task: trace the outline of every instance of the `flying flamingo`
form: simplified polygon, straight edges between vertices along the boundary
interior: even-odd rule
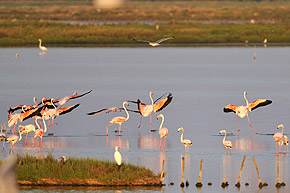
[[[20,128],[23,128],[18,132],[21,132],[21,134],[26,133],[25,146],[27,143],[27,138],[29,133],[33,131],[35,132],[35,126],[32,124],[27,125],[23,126],[24,125],[19,125],[18,128],[22,127]]]
[[[281,153],[281,147],[283,143],[283,134],[284,126],[285,125],[281,124],[279,125],[278,125],[277,129],[283,128],[282,129],[282,131],[280,132],[276,132],[273,137],[273,138],[276,143],[276,151],[278,155],[278,144],[279,146],[279,153]]]
[[[120,149],[117,145],[115,148],[114,158],[118,166],[120,166],[122,163],[122,158],[121,153],[117,150]]]
[[[141,114],[140,123],[138,127],[139,129],[141,126],[142,116],[146,117],[150,116],[150,122],[153,128],[152,132],[153,131],[155,131],[155,129],[152,123],[151,115],[153,110],[156,113],[160,111],[164,108],[171,102],[173,97],[171,93],[165,98],[161,100],[157,103],[158,100],[162,98],[165,94],[160,97],[154,101],[153,101],[152,97],[153,93],[151,90],[149,93],[150,101],[151,99],[151,103],[152,104],[148,105],[144,103],[140,103],[142,102],[138,99],[137,102],[133,101],[128,101],[130,102],[137,103],[139,112]]]
[[[4,124],[0,123],[1,129],[0,137],[0,141],[3,141],[3,151],[4,149],[4,145],[6,138],[6,134],[1,132],[3,131],[3,126],[3,125]]]
[[[37,121],[35,122],[37,125],[38,129],[36,131],[35,129],[34,138],[41,138],[41,150],[43,147],[42,142],[42,138],[45,133],[46,133],[47,129],[47,128],[44,118],[44,114],[42,118],[38,117],[36,118],[38,119],[42,119],[43,123],[45,129],[43,131],[42,127],[41,129]],[[39,140],[38,142],[38,150],[39,148]]]
[[[46,50],[47,52],[47,48],[43,46],[42,45],[42,40],[40,39],[38,39],[39,43],[39,48],[45,53]]]
[[[164,127],[162,127],[164,122],[164,118],[163,114],[159,114],[157,117],[157,119],[161,117],[162,117],[162,121],[159,128],[160,142],[160,151],[161,149],[161,140],[164,136],[164,150],[165,152],[166,142],[166,138],[168,135],[168,129]]]
[[[188,139],[183,139],[183,135],[184,131],[183,127],[181,127],[178,129],[178,133],[181,129],[182,132],[180,140],[182,144],[183,143],[185,147],[185,152],[186,150],[187,146],[188,148],[188,152],[189,150],[189,146],[193,145],[192,144],[192,142]]]
[[[11,144],[11,145],[9,153],[14,152],[13,150],[14,144],[22,139],[22,135],[19,131],[19,127],[18,129],[19,137],[18,135],[14,135],[14,134],[6,138],[6,142],[12,143]]]
[[[110,108],[104,108],[100,110],[93,112],[87,113],[87,115],[93,115],[104,112],[105,111],[107,112],[105,113],[116,112],[120,112],[125,109],[122,107],[112,107]],[[139,111],[135,111],[133,110],[127,109],[127,111],[138,113],[139,113]]]
[[[223,140],[223,144],[225,147],[228,154],[228,149],[230,149],[230,154],[231,152],[232,146],[232,142],[228,140],[227,141],[225,140],[226,136],[226,131],[224,130],[222,130],[218,133],[222,134],[220,133],[225,133]]]
[[[112,123],[106,126],[107,130],[107,137],[108,135],[108,127],[114,124],[119,124],[119,135],[120,137],[121,124],[129,119],[129,114],[126,108],[125,109],[125,104],[129,106],[128,102],[124,101],[123,103],[123,107],[126,112],[127,116],[126,118],[122,117],[115,117],[112,119],[111,119],[110,123]]]
[[[81,97],[90,93],[91,92],[93,91],[91,90],[83,94],[79,95],[75,92],[72,96],[68,96],[58,99],[56,99],[52,102],[58,102],[60,106],[59,108],[60,108],[67,102],[73,100],[71,99],[75,99]]]
[[[238,125],[238,133],[240,130],[239,122],[238,118],[244,118],[246,115],[249,123],[249,124],[254,131],[256,135],[257,133],[253,127],[252,126],[249,119],[248,112],[248,111],[250,112],[259,107],[268,105],[272,103],[272,101],[271,100],[263,99],[258,99],[255,101],[251,103],[248,103],[248,101],[246,97],[247,92],[245,90],[244,92],[244,98],[246,101],[246,106],[240,105],[242,106],[238,106],[232,105],[230,104],[225,107],[224,108],[224,112],[228,113],[229,112],[233,112],[237,114],[235,115],[238,115],[237,119]]]
[[[154,42],[153,42],[146,40],[137,40],[133,38],[132,40],[140,42],[144,42],[149,44],[149,45],[153,47],[161,45],[160,44],[160,43],[165,41],[171,39],[175,38],[175,36],[171,36],[173,37],[163,38],[161,39]]]

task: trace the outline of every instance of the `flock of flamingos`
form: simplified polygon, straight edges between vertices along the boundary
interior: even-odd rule
[[[47,131],[47,126],[45,121],[48,121],[48,127],[51,127],[52,133],[48,134],[53,136],[54,118],[61,115],[71,112],[79,106],[79,104],[66,107],[61,107],[67,102],[73,99],[81,97],[90,93],[92,90],[80,95],[75,92],[72,96],[67,96],[59,99],[49,98],[51,99],[44,98],[37,104],[34,96],[34,105],[19,105],[9,109],[8,112],[8,127],[15,125],[11,136],[7,137],[5,133],[2,132],[3,128],[3,124],[0,124],[1,128],[0,139],[3,143],[3,150],[4,148],[4,143],[7,142],[11,143],[11,147],[9,153],[13,152],[14,144],[22,139],[22,134],[26,134],[25,145],[27,144],[27,137],[30,132],[34,132],[34,138],[41,139],[41,148],[43,148],[42,143],[42,137]],[[86,113],[89,115],[95,115],[102,112],[119,112],[123,110],[125,111],[127,116],[125,117],[118,116],[113,118],[106,127],[106,133],[108,137],[108,127],[114,124],[119,124],[119,136],[121,129],[121,124],[129,120],[129,112],[139,113],[141,116],[138,128],[141,128],[142,117],[150,117],[150,122],[152,126],[152,131],[156,131],[152,123],[152,112],[157,113],[166,107],[172,101],[173,97],[171,93],[164,97],[166,93],[158,98],[154,101],[152,97],[153,91],[148,94],[152,103],[148,104],[142,103],[139,99],[136,101],[123,101],[123,107],[117,107],[105,108],[95,112]],[[258,99],[251,103],[249,103],[246,97],[247,93],[248,92],[244,91],[244,98],[246,102],[246,105],[237,106],[230,104],[224,107],[224,113],[232,112],[237,115],[238,131],[240,131],[239,121],[239,117],[242,118],[247,117],[250,126],[257,135],[257,133],[251,124],[249,118],[248,113],[259,107],[265,106],[271,104],[272,100],[262,99]],[[283,134],[284,125],[280,124],[277,129],[281,128],[281,132],[276,132],[273,137],[276,144],[276,153],[281,153],[282,146],[284,145],[284,151],[288,150],[289,138]],[[160,149],[161,151],[162,138],[164,138],[164,151],[166,146],[166,138],[168,135],[168,128],[163,127],[164,119],[164,114],[160,114],[156,117],[162,119],[159,129],[160,141]],[[131,39],[135,41],[148,43],[151,46],[159,46],[161,42],[174,38],[176,37],[174,36],[167,38],[163,38],[154,42],[146,40],[139,40]],[[192,143],[189,139],[183,139],[184,128],[180,127],[177,132],[182,131],[180,141],[185,147],[185,151],[188,150]],[[227,152],[232,149],[232,142],[226,139],[226,130],[221,130],[219,134],[224,133],[223,144],[225,147]],[[120,165],[122,158],[117,146],[116,145],[114,157],[118,165]],[[19,125],[17,129],[16,128],[17,123],[25,121],[30,118],[34,118],[34,124],[23,125]],[[129,104],[128,102],[137,104],[137,110],[131,110],[126,108]],[[43,54],[47,51],[46,47],[42,46],[42,40],[39,38],[39,47]],[[18,109],[22,112],[15,113]],[[18,135],[14,133],[19,133]]]

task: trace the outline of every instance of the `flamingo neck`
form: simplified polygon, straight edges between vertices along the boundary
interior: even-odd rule
[[[47,131],[47,127],[44,119],[44,115],[42,118],[43,122],[45,128],[44,133]]]
[[[43,40],[39,40],[39,49],[41,47],[42,41]]]
[[[22,111],[25,112],[24,107],[23,105],[22,107]]]
[[[53,102],[54,99],[52,97],[51,102],[52,104],[55,109],[57,109]]]
[[[40,127],[37,121],[39,118],[36,118],[35,121],[36,126],[37,124],[38,129],[40,129]]]
[[[246,106],[248,107],[249,105],[248,101],[246,97],[246,92],[244,92],[244,98],[246,102]]]
[[[18,132],[20,137],[19,137],[18,141],[20,141],[22,139],[22,135],[20,131],[19,133],[19,126],[18,128]]]
[[[183,141],[183,134],[184,130],[182,128],[182,131],[181,138],[180,139],[182,143]]]
[[[35,105],[37,106],[36,99],[36,97],[34,97],[33,100]]]
[[[162,128],[164,121],[164,116],[163,115],[159,115],[162,117],[162,121],[160,125],[159,130]]]
[[[225,134],[223,140],[223,144],[225,141],[226,135],[226,131],[224,132]]]
[[[283,134],[284,126],[285,125],[280,126],[282,127],[282,129],[281,133]]]
[[[125,106],[125,103],[123,103],[123,107],[127,115],[126,120],[125,118],[126,122],[129,118],[129,114]]]
[[[149,95],[152,105],[154,105],[154,102],[152,98],[152,92],[150,92]]]

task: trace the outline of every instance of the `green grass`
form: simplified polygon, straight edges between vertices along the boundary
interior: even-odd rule
[[[25,181],[38,182],[43,179],[73,181],[77,182],[79,180],[93,179],[96,180],[104,185],[127,185],[134,181],[146,178],[154,179],[157,185],[159,178],[150,170],[143,167],[135,166],[131,164],[123,164],[119,168],[115,162],[105,161],[101,161],[96,159],[86,158],[75,158],[69,157],[64,164],[59,160],[54,159],[52,155],[50,155],[45,158],[38,158],[28,155],[24,156],[18,156],[18,167],[16,168],[16,172],[17,180],[21,181],[21,180]]]

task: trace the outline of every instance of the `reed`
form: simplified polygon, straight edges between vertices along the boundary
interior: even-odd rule
[[[18,166],[16,170],[16,174],[19,184],[42,185],[46,184],[65,185],[141,185],[160,185],[160,177],[156,175],[150,170],[144,167],[140,167],[124,163],[120,168],[113,162],[105,160],[100,160],[89,158],[75,158],[69,157],[65,162],[55,159],[51,154],[44,158],[39,158],[28,155],[25,156],[18,156]]]

